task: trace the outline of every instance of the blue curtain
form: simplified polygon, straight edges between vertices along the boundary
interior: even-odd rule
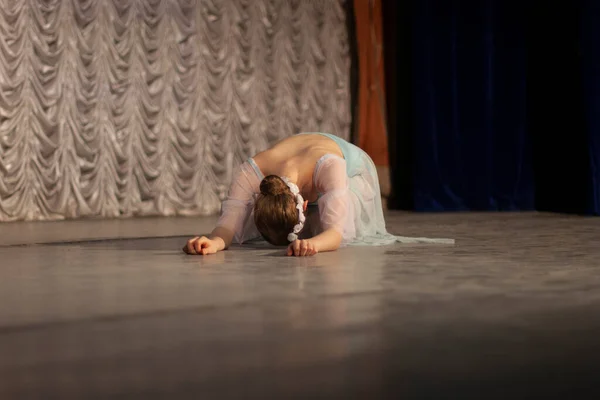
[[[600,211],[600,3],[596,0],[585,0],[582,12],[582,43],[581,50],[583,62],[584,99],[585,111],[587,152],[584,156],[589,159],[589,172],[587,176],[588,181],[587,199],[585,213],[599,215]]]
[[[422,211],[455,210],[513,210],[534,208],[534,194],[532,156],[529,139],[526,132],[526,57],[524,35],[524,14],[515,11],[515,2],[501,1],[417,0],[415,4],[414,44],[413,48],[415,119],[414,198],[415,209]]]
[[[421,211],[485,210],[489,211],[538,210],[600,214],[600,39],[600,2],[593,0],[569,2],[545,2],[538,8],[534,2],[510,0],[408,0],[404,6],[388,6],[386,23],[401,21],[411,28],[399,32],[402,38],[393,42],[394,50],[387,46],[386,57],[391,54],[398,60],[385,71],[397,86],[390,89],[388,108],[393,187],[391,207]],[[403,62],[410,67],[398,67]]]
[[[535,204],[537,210],[577,213],[587,213],[588,192],[590,187],[589,173],[590,169],[588,154],[587,125],[585,116],[584,81],[584,59],[582,51],[581,19],[584,11],[581,0],[567,3],[559,2],[548,2],[542,7],[531,7],[527,15],[527,94],[528,134],[532,141],[535,179]]]

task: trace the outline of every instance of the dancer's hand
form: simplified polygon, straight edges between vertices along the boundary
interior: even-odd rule
[[[294,256],[298,257],[307,256],[312,256],[318,253],[318,251],[313,241],[309,240],[296,240],[289,245],[287,249],[287,256]]]
[[[204,255],[213,254],[219,251],[219,243],[204,236],[202,237],[196,237],[188,241],[186,246],[182,249],[185,253],[193,255]]]

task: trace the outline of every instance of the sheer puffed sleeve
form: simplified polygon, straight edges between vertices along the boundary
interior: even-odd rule
[[[320,195],[318,202],[320,219],[323,230],[333,229],[339,232],[346,240],[354,236],[354,228],[353,219],[348,178],[346,168],[346,162],[343,158],[333,155],[327,155],[319,161],[316,167],[314,178],[314,183],[316,188]]]
[[[233,241],[237,243],[242,243],[248,240],[261,236],[256,229],[253,218],[253,208],[255,199],[255,195],[259,193],[261,178],[249,160],[240,165],[235,174],[232,181],[227,198],[222,204],[222,208],[220,217],[217,223],[217,227],[226,228],[234,233]]]

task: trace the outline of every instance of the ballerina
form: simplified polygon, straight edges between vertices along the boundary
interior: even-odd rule
[[[233,241],[240,244],[262,238],[274,246],[287,246],[286,255],[291,256],[311,256],[321,252],[333,251],[343,246],[356,245],[385,245],[397,242],[425,242],[448,243],[454,241],[443,239],[409,238],[390,235],[386,229],[376,167],[365,151],[335,135],[323,133],[301,133],[282,140],[269,149],[258,154],[240,165],[231,184],[227,199],[223,202],[221,215],[214,230],[208,237],[195,237],[189,240],[183,250],[189,254],[208,255],[227,249]]]

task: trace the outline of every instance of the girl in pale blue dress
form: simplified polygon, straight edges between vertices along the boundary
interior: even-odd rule
[[[341,240],[338,247],[362,245],[379,246],[398,242],[407,243],[453,243],[452,239],[413,238],[393,235],[387,232],[383,211],[378,177],[375,165],[369,156],[360,148],[334,135],[323,133],[302,133],[301,135],[321,135],[334,141],[341,151],[342,158],[339,154],[325,154],[319,158],[314,167],[312,175],[312,184],[316,197],[311,204],[305,201],[300,190],[291,180],[284,177],[265,176],[252,157],[241,165],[231,185],[228,197],[223,203],[222,212],[215,231],[220,230],[221,234],[213,232],[213,236],[224,236],[222,232],[231,232],[232,236],[231,241],[241,243],[263,238],[274,244],[284,244],[281,240],[271,239],[275,236],[269,233],[271,227],[265,221],[271,221],[278,212],[262,213],[257,203],[270,195],[290,199],[295,202],[296,208],[287,226],[289,230],[284,236],[293,248],[294,243],[315,237],[326,231],[339,233]],[[194,254],[208,254],[228,247],[227,239],[223,245],[208,242],[212,238],[195,238],[188,242],[187,251]],[[269,193],[268,182],[280,183],[278,193]],[[295,255],[293,250],[288,250],[288,255]]]

